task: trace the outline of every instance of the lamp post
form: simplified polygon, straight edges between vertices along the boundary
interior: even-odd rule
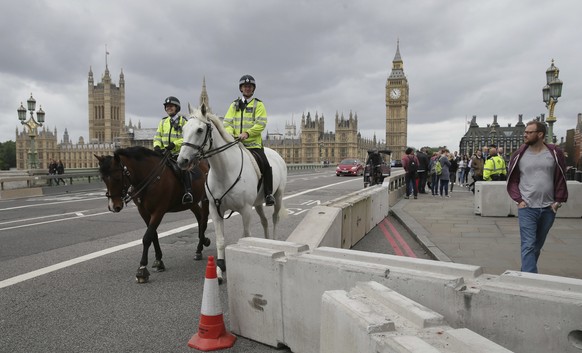
[[[554,65],[554,61],[552,58],[551,66],[546,71],[546,76],[547,84],[543,87],[542,91],[543,95],[543,100],[549,110],[549,115],[546,121],[548,124],[548,133],[546,137],[546,142],[554,143],[553,129],[553,125],[557,120],[554,114],[554,109],[559,97],[561,96],[563,82],[558,78],[559,74],[559,69]]]
[[[36,107],[36,100],[32,97],[32,92],[30,97],[27,101],[27,107],[30,114],[30,118],[26,121],[26,115],[27,109],[24,108],[22,101],[20,106],[17,110],[18,114],[18,118],[23,126],[24,124],[28,129],[28,134],[31,142],[30,147],[28,154],[28,164],[30,169],[34,169],[38,168],[38,159],[36,154],[35,139],[38,135],[38,127],[42,127],[45,120],[45,113],[42,109],[42,107],[40,107],[36,114],[37,119],[34,118],[34,115]]]

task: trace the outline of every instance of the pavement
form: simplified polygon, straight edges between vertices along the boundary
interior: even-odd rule
[[[430,194],[419,194],[417,199],[402,199],[391,208],[391,212],[413,235],[430,254],[436,260],[481,266],[486,274],[500,275],[507,270],[520,271],[520,237],[517,217],[482,217],[474,213],[473,194],[465,187],[455,185],[450,198],[434,197]],[[538,271],[542,274],[561,276],[582,279],[582,218],[557,218],[549,233],[538,262]]]

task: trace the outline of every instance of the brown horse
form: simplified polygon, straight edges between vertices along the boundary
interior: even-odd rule
[[[198,222],[199,234],[199,241],[195,256],[196,261],[202,259],[202,248],[210,244],[210,240],[204,236],[207,226],[209,211],[208,200],[205,195],[205,182],[208,171],[208,165],[205,161],[192,168],[192,194],[195,201],[191,204],[182,204],[182,197],[184,193],[183,183],[169,164],[170,152],[161,153],[142,147],[132,147],[116,150],[113,156],[95,156],[99,161],[99,169],[102,179],[106,183],[109,210],[113,212],[120,212],[129,201],[133,200],[137,207],[140,215],[147,225],[147,229],[143,237],[143,250],[139,268],[136,274],[136,279],[140,284],[148,281],[150,273],[147,269],[149,247],[153,242],[156,259],[152,265],[159,272],[166,270],[162,258],[162,253],[159,243],[157,229],[166,213],[192,210]]]

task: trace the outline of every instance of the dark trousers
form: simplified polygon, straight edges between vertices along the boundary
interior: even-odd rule
[[[418,181],[419,179],[418,188],[420,193],[426,193],[427,174],[427,172],[426,171],[422,171],[417,173],[418,175]]]
[[[253,148],[248,150],[253,154],[259,165],[259,168],[263,176],[264,196],[271,195],[273,191],[272,182],[272,170],[263,148]]]

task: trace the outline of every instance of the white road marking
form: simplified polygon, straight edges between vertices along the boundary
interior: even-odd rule
[[[55,271],[110,254],[135,246],[142,244],[142,240],[141,239],[105,249],[65,261],[33,271],[0,281],[0,289],[32,279]],[[311,192],[346,183],[356,180],[354,179],[331,184],[316,188],[305,190],[301,192],[284,197],[284,199],[288,199],[302,195]],[[196,223],[194,224],[180,227],[158,234],[158,238],[162,238],[191,229],[199,225]],[[61,220],[53,220],[45,223],[50,223],[56,221],[63,221]],[[210,219],[208,223],[212,222]]]

